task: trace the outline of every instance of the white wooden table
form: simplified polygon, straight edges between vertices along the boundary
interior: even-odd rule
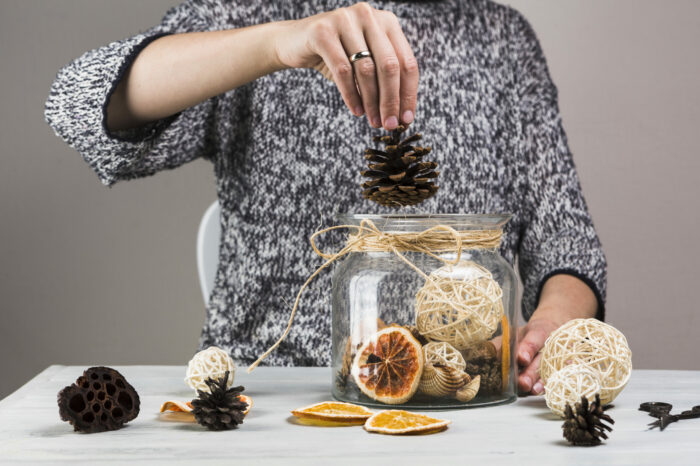
[[[334,464],[387,465],[419,464],[426,466],[438,464],[492,465],[503,464],[563,465],[586,464],[604,465],[623,464],[700,464],[700,418],[670,425],[664,432],[646,430],[646,424],[654,419],[636,409],[642,401],[669,401],[680,411],[700,403],[700,371],[635,371],[629,385],[616,401],[611,413],[616,422],[608,444],[592,448],[569,447],[561,436],[561,422],[549,413],[542,398],[523,398],[511,405],[465,410],[431,412],[434,416],[453,420],[448,430],[435,435],[403,437],[369,434],[360,427],[314,427],[295,424],[288,411],[292,409],[330,398],[330,370],[326,368],[259,368],[250,376],[240,369],[235,382],[244,385],[255,404],[243,424],[235,431],[211,432],[195,425],[160,421],[158,412],[161,402],[170,399],[190,400],[193,394],[183,383],[184,368],[172,366],[115,366],[141,394],[140,416],[121,430],[96,434],[73,433],[72,426],[59,420],[56,396],[58,391],[75,380],[82,373],[83,367],[52,365],[16,392],[0,402],[0,462],[55,463],[141,462],[164,463],[182,462],[219,464],[223,462],[243,464]]]

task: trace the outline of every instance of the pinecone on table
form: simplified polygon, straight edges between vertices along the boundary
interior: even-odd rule
[[[417,133],[401,141],[401,134],[406,131],[407,127],[401,125],[388,135],[374,137],[373,142],[381,142],[385,144],[385,150],[369,148],[365,150],[365,159],[369,161],[368,165],[369,170],[363,171],[361,175],[372,179],[362,184],[364,197],[385,206],[395,207],[415,205],[434,195],[438,189],[433,180],[437,177],[439,172],[435,171],[438,162],[422,162],[423,157],[431,151],[430,147],[413,146],[412,144],[423,137]]]
[[[226,370],[225,377],[216,380],[209,378],[205,380],[206,385],[210,388],[210,393],[198,390],[198,398],[192,401],[193,413],[197,422],[210,430],[229,430],[234,428],[243,422],[244,412],[247,407],[247,403],[239,400],[238,397],[245,388],[242,386],[227,388],[227,381],[230,373]]]
[[[345,391],[348,380],[351,370],[352,363],[354,358],[354,354],[350,338],[348,336],[346,343],[342,359],[342,364],[340,369],[336,375],[335,382],[337,387],[341,392]]]
[[[595,395],[595,401],[590,403],[585,396],[572,408],[570,404],[567,404],[565,410],[565,421],[562,427],[563,431],[563,435],[571,444],[579,446],[592,446],[601,444],[601,439],[607,439],[608,437],[605,431],[612,431],[612,427],[604,423],[604,421],[614,424],[614,420],[608,415],[603,413],[612,406],[602,406],[599,395]]]

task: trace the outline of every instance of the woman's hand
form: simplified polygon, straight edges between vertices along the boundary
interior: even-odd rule
[[[533,315],[528,324],[520,328],[518,334],[517,363],[520,368],[518,380],[518,385],[519,391],[523,394],[529,394],[538,395],[543,393],[543,384],[539,376],[539,364],[541,355],[538,353],[543,347],[546,340],[551,333],[560,326],[550,319],[545,317],[537,318]]]
[[[595,316],[598,304],[595,296],[591,288],[578,278],[565,274],[553,276],[546,281],[543,287],[538,306],[527,324],[518,330],[517,362],[520,367],[518,382],[518,387],[521,393],[538,395],[543,393],[544,388],[539,376],[540,351],[549,335],[555,330],[568,321],[577,318],[587,318]]]
[[[375,9],[364,2],[299,20],[280,23],[275,38],[275,47],[280,64],[288,67],[316,69],[335,82],[346,105],[354,115],[360,116],[366,112],[368,120],[374,128],[395,129],[400,122],[408,124],[414,120],[419,73],[416,60],[394,13]],[[351,64],[349,58],[352,54],[368,50],[372,53],[372,58],[363,58]]]

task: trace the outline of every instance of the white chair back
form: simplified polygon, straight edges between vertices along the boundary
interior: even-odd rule
[[[221,231],[220,222],[220,207],[217,200],[208,207],[203,216],[198,229],[196,249],[197,263],[200,285],[205,305],[207,305],[212,291],[218,266],[220,235]]]

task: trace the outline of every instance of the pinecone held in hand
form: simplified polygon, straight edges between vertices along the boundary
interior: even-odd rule
[[[605,430],[612,431],[611,427],[602,422],[605,421],[614,424],[614,420],[603,412],[612,406],[601,406],[600,397],[596,394],[595,401],[590,403],[586,397],[582,397],[580,402],[576,403],[573,409],[568,403],[565,409],[565,421],[562,427],[563,431],[563,436],[574,445],[581,446],[592,446],[601,444],[601,439],[608,439]]]
[[[244,412],[247,407],[247,403],[239,400],[238,397],[244,389],[242,386],[227,388],[227,382],[229,375],[229,371],[226,371],[225,376],[220,379],[214,380],[210,378],[204,381],[212,393],[208,393],[198,390],[198,398],[192,401],[193,413],[197,422],[210,430],[229,430],[234,428],[243,422]]]
[[[423,162],[422,157],[432,151],[430,147],[413,146],[412,143],[421,139],[421,134],[415,134],[401,141],[401,134],[406,131],[407,126],[400,126],[388,135],[374,137],[373,142],[382,142],[386,146],[384,150],[369,148],[365,150],[365,159],[369,161],[368,166],[369,170],[363,171],[361,175],[372,179],[362,184],[364,197],[385,206],[395,207],[415,205],[434,195],[438,189],[433,180],[438,176],[438,172],[434,170],[437,166],[437,162]]]

